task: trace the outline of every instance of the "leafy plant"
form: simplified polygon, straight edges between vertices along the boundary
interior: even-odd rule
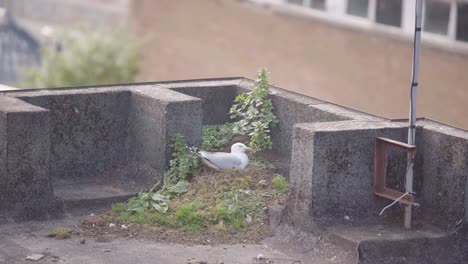
[[[268,98],[269,90],[269,83],[267,77],[267,73],[266,69],[262,68],[259,73],[253,89],[251,92],[239,94],[235,99],[235,103],[230,110],[230,117],[233,119],[241,119],[233,124],[233,131],[235,134],[248,135],[250,138],[249,146],[257,152],[266,149],[271,149],[272,145],[271,139],[269,133],[271,127],[275,127],[278,122],[277,118],[273,113],[273,108],[271,100]]]
[[[139,70],[138,64],[140,59],[139,44],[135,42],[134,38],[121,29],[117,29],[106,31],[98,31],[85,28],[66,31],[61,38],[61,43],[62,49],[59,51],[44,49],[41,51],[42,55],[42,67],[26,69],[23,74],[23,82],[18,85],[29,88],[47,88],[69,86],[78,86],[98,84],[125,83],[129,83],[134,82]]]
[[[182,135],[176,134],[173,138],[172,146],[174,150],[172,154],[173,158],[170,162],[170,170],[165,174],[164,185],[158,192],[154,193],[154,191],[160,184],[160,182],[156,183],[148,192],[140,192],[137,197],[130,198],[127,203],[126,208],[127,211],[141,213],[153,208],[158,212],[163,213],[167,212],[172,195],[178,195],[187,192],[190,183],[187,180],[188,175],[195,173],[198,168],[198,159],[196,155],[188,151],[185,146]],[[122,209],[122,205],[113,206],[113,211],[117,211]]]
[[[165,186],[169,186],[174,185],[182,181],[186,181],[190,175],[196,174],[198,170],[199,164],[199,160],[197,156],[192,152],[187,149],[184,140],[183,136],[180,134],[175,134],[172,139],[172,144],[171,146],[173,150],[172,155],[173,158],[170,162],[170,169],[166,172],[164,180]]]
[[[170,199],[170,196],[162,194],[161,192],[153,193],[154,189],[160,185],[160,182],[158,182],[147,192],[140,192],[137,197],[129,198],[127,205],[127,211],[133,212],[143,212],[153,207],[156,211],[164,213],[167,212]]]
[[[207,125],[203,126],[203,139],[202,148],[205,150],[219,150],[227,144],[228,144],[235,134],[233,132],[233,124],[227,123],[223,125]]]

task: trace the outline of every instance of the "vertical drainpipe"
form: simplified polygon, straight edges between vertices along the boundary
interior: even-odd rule
[[[408,137],[408,144],[415,145],[416,119],[416,101],[418,81],[419,70],[420,48],[422,25],[422,18],[423,0],[416,0],[415,19],[414,45],[413,56],[412,79],[411,85],[410,104],[409,124]],[[405,182],[405,188],[407,193],[412,194],[413,192],[413,164],[414,158],[412,154],[408,154],[407,159],[407,172]],[[412,205],[406,205],[405,211],[404,224],[405,228],[410,229],[411,225]]]

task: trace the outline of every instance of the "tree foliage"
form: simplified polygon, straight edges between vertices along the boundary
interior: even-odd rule
[[[134,82],[139,69],[139,45],[135,40],[122,29],[117,29],[106,31],[96,31],[82,28],[65,31],[60,39],[60,49],[55,50],[47,49],[42,49],[41,53],[42,57],[42,65],[37,68],[32,68],[26,69],[23,73],[23,82],[19,85],[26,88],[45,88],[75,86],[93,85]]]

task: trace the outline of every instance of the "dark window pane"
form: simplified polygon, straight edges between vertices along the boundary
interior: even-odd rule
[[[376,19],[377,22],[383,24],[400,27],[401,26],[402,6],[402,1],[400,0],[378,0],[377,2]]]
[[[448,31],[448,25],[450,13],[450,3],[442,2],[426,1],[426,7],[424,15],[425,16],[424,23],[424,30],[429,32],[446,35]]]
[[[468,41],[468,4],[466,3],[458,3],[457,6],[457,23],[456,28],[457,30],[456,35],[456,39],[459,40],[464,41]]]
[[[287,0],[288,3],[299,5],[303,5],[303,1],[305,0]]]
[[[316,9],[325,10],[325,0],[311,0],[310,3],[310,7]]]
[[[367,17],[368,15],[368,0],[348,0],[347,13],[353,15],[363,17]]]

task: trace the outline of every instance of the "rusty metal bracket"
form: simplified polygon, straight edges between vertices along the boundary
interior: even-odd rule
[[[377,137],[375,141],[374,166],[374,174],[373,191],[375,195],[389,199],[394,201],[400,198],[399,202],[406,204],[415,204],[414,197],[412,194],[403,195],[406,194],[386,187],[387,155],[387,149],[392,148],[401,150],[406,151],[407,154],[413,156],[416,151],[416,146],[408,144],[394,140],[382,137]],[[401,196],[405,196],[402,199]]]

